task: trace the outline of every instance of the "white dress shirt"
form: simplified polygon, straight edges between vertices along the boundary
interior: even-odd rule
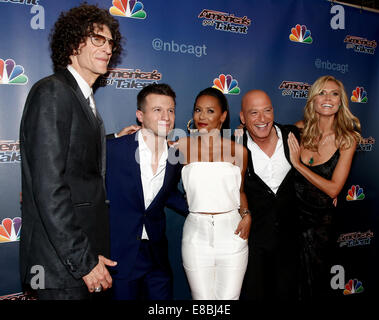
[[[247,146],[251,153],[254,171],[276,195],[278,189],[291,167],[285,156],[283,143],[282,134],[279,128],[275,126],[278,138],[276,148],[271,158],[263,151],[259,147],[248,134]]]
[[[164,141],[162,154],[159,160],[158,166],[155,175],[151,167],[153,154],[145,142],[141,130],[139,130],[137,134],[139,149],[139,154],[141,177],[144,199],[145,209],[147,209],[156,196],[160,190],[163,184],[165,175],[167,158],[168,158],[168,150],[166,141]],[[143,225],[142,239],[149,239],[145,228]]]
[[[95,116],[96,114],[96,109],[94,100],[93,95],[93,90],[77,71],[70,65],[68,65],[67,68],[74,77],[78,84],[78,85],[86,100],[89,98],[90,100],[90,106]]]

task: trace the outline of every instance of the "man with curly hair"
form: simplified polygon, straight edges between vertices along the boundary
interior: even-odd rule
[[[49,300],[62,299],[89,299],[93,297],[92,292],[98,292],[112,287],[112,279],[106,266],[116,266],[116,262],[109,260],[109,223],[104,184],[105,166],[105,137],[103,123],[94,103],[92,88],[99,76],[106,73],[109,63],[114,64],[122,52],[121,39],[118,22],[106,10],[85,3],[60,14],[50,36],[51,54],[55,73],[37,82],[32,88],[27,98],[22,116],[20,132],[20,142],[22,161],[22,192],[23,196],[22,213],[23,224],[20,245],[20,265],[21,279],[24,285],[36,290],[39,299]]]

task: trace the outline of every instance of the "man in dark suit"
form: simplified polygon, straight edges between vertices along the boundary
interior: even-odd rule
[[[120,46],[121,37],[117,21],[107,11],[91,5],[83,4],[60,15],[51,34],[51,50],[55,73],[37,82],[32,88],[27,98],[21,121],[20,138],[22,177],[22,216],[23,222],[20,245],[20,269],[22,282],[37,290],[38,299],[87,299],[93,297],[90,293],[108,289],[113,283],[106,266],[112,266],[116,263],[106,258],[109,254],[109,222],[104,184],[105,168],[105,139],[103,123],[96,109],[91,88],[98,77],[107,72],[108,63],[117,59],[122,50]],[[41,274],[34,274],[37,269]],[[38,282],[34,279],[39,276]]]
[[[173,298],[171,269],[169,264],[167,239],[165,234],[166,226],[165,205],[183,214],[188,214],[188,206],[182,194],[178,191],[177,186],[180,179],[181,167],[178,151],[174,148],[167,145],[166,136],[174,128],[175,114],[175,93],[167,84],[152,84],[141,90],[137,97],[137,107],[136,116],[141,125],[141,130],[136,133],[118,138],[107,140],[107,170],[106,181],[108,198],[110,202],[111,245],[111,258],[118,262],[112,273],[114,281],[114,298],[118,300],[133,300],[137,299],[152,300],[169,300]]]
[[[298,131],[296,127],[291,125],[281,125],[274,122],[274,110],[269,96],[261,90],[251,90],[243,96],[240,115],[241,121],[245,126],[243,137],[243,143],[249,152],[249,160],[245,178],[245,191],[252,216],[252,226],[249,239],[249,259],[241,294],[241,299],[255,300],[276,299],[297,299],[297,273],[298,263],[297,230],[298,216],[295,203],[295,192],[293,182],[293,170],[289,157],[289,150],[287,142],[288,133],[292,131],[298,136]]]

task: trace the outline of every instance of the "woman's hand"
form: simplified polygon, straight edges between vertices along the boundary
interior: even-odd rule
[[[252,219],[251,216],[251,214],[246,214],[241,220],[235,232],[235,234],[239,235],[241,238],[245,240],[248,239],[250,231]]]
[[[290,154],[290,160],[293,166],[296,168],[301,164],[300,159],[300,147],[298,142],[295,136],[291,131],[288,136],[288,140],[287,140],[289,148]]]

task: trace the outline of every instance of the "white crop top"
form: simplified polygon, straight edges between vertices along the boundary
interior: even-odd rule
[[[240,196],[241,174],[240,168],[229,162],[193,162],[184,166],[182,170],[182,178],[184,189],[185,189],[190,212],[199,212],[214,213],[227,212],[239,208],[240,204]]]

